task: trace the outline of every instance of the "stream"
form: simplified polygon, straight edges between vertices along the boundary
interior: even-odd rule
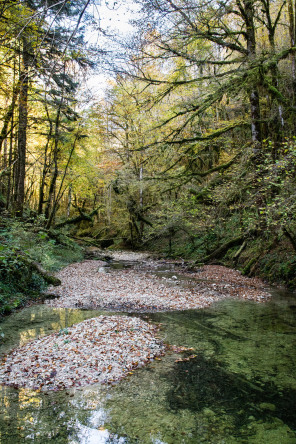
[[[111,386],[93,385],[78,389],[72,389],[56,392],[44,392],[0,386],[0,444],[35,443],[45,444],[52,440],[55,444],[180,444],[212,443],[217,444],[252,443],[257,444],[296,444],[296,321],[296,305],[295,294],[280,290],[273,290],[273,296],[269,302],[259,304],[253,302],[225,299],[208,308],[198,310],[135,314],[146,321],[161,324],[159,335],[169,344],[194,348],[196,359],[182,360],[187,354],[168,353],[163,357],[136,371],[118,384]],[[0,355],[39,336],[43,336],[82,321],[108,312],[104,311],[52,308],[46,305],[35,305],[19,311],[4,319],[0,325],[4,337],[0,343]],[[165,268],[157,272],[170,279],[174,270]],[[133,265],[118,263],[113,268]]]

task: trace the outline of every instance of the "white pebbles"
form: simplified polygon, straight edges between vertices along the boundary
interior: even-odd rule
[[[0,365],[0,383],[17,387],[24,387],[36,390],[59,390],[74,387],[80,387],[95,383],[112,383],[120,380],[134,369],[143,366],[154,358],[164,354],[165,346],[155,336],[157,327],[134,317],[120,316],[100,316],[85,321],[45,337],[38,339],[12,351]]]

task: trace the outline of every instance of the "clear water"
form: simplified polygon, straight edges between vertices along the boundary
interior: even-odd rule
[[[295,295],[276,291],[272,301],[264,304],[225,300],[206,310],[141,315],[144,319],[162,324],[160,334],[166,342],[180,346],[194,347],[197,357],[188,361],[174,362],[187,354],[168,353],[161,361],[155,361],[145,368],[137,370],[127,379],[112,387],[92,386],[82,389],[48,393],[4,387],[0,387],[0,444],[33,443],[106,444],[116,443],[191,444],[203,443],[224,444],[244,443],[269,444],[296,444],[296,321],[296,306]],[[44,306],[35,306],[14,314],[3,321],[0,326],[5,335],[0,348],[3,353],[40,335],[45,335],[103,312],[55,309]]]

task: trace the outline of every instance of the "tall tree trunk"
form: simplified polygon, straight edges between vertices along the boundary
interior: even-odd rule
[[[10,140],[9,147],[8,164],[10,169],[9,172],[7,185],[6,204],[6,209],[9,209],[10,205],[10,201],[12,193],[13,175],[13,167],[12,169],[13,163],[13,152],[14,132],[13,133],[14,125],[14,116],[12,116],[11,123]]]
[[[263,12],[265,16],[265,21],[268,34],[269,43],[270,45],[271,54],[273,57],[276,53],[275,35],[277,23],[279,22],[282,13],[284,2],[280,3],[277,12],[271,10],[272,5],[269,0],[261,0],[263,7]],[[281,131],[283,130],[285,123],[283,113],[283,107],[281,103],[277,103],[277,114],[273,120],[272,130],[274,134],[274,139],[280,141],[281,139]],[[272,84],[277,91],[279,88],[279,75],[278,62],[274,61],[270,68],[272,79]],[[271,97],[271,101],[275,99],[274,94]]]
[[[260,116],[261,118],[260,107],[260,103],[258,89],[254,88],[250,93],[249,99],[250,103],[251,113],[251,124],[252,140],[254,144],[254,148],[256,151],[260,149],[261,145],[261,137],[262,139],[261,133]]]
[[[11,103],[9,106],[3,119],[3,124],[0,135],[0,153],[1,151],[3,142],[6,140],[8,135],[9,135],[9,131],[8,129],[10,120],[12,119],[16,102],[19,92],[19,83],[17,86],[13,86],[13,91],[12,96]]]
[[[256,154],[260,150],[262,137],[261,130],[261,125],[260,121],[261,117],[259,91],[256,85],[251,88],[249,95],[250,106],[251,122],[251,126],[252,140],[254,144],[254,150]],[[245,24],[246,30],[245,35],[247,46],[248,55],[249,63],[252,63],[256,56],[256,40],[254,20],[254,4],[253,0],[244,0],[243,5],[243,9],[240,7]]]
[[[68,198],[68,202],[67,207],[66,214],[67,220],[70,216],[70,213],[72,201],[72,184],[69,185]]]
[[[64,172],[60,185],[57,195],[56,195],[53,203],[51,212],[49,216],[47,224],[47,228],[50,228],[55,216],[59,202],[63,194],[62,190],[65,178],[67,174],[68,169],[72,156],[76,146],[76,143],[79,137],[78,133],[77,133],[74,140],[73,145],[70,151],[69,156]]]
[[[10,201],[12,193],[11,187],[13,183],[13,175],[14,171],[13,166],[13,153],[14,131],[14,116],[15,104],[14,104],[10,120],[11,121],[10,134],[9,150],[8,159],[9,172],[7,184],[6,197],[6,209],[8,210],[10,206]],[[16,86],[15,88],[16,80],[16,59],[14,59],[13,76],[13,96],[16,90],[19,95],[19,82],[16,89]],[[15,103],[12,99],[11,106],[14,102]]]
[[[56,117],[55,122],[54,147],[53,150],[53,166],[54,168],[53,173],[50,184],[48,196],[47,203],[45,210],[45,217],[47,220],[49,219],[51,206],[54,199],[55,188],[58,175],[58,165],[59,143],[59,137],[60,117],[62,104],[61,102],[58,108]]]
[[[44,201],[45,193],[45,189],[46,177],[49,169],[48,160],[48,150],[52,135],[52,124],[50,121],[50,127],[46,144],[44,150],[43,167],[41,176],[40,181],[39,192],[38,209],[37,211],[39,215],[42,214]]]
[[[47,140],[44,151],[43,168],[41,177],[40,182],[39,193],[38,210],[37,210],[39,215],[42,214],[45,195],[45,189],[46,177],[50,167],[50,165],[48,162],[48,151],[50,143],[52,138],[53,130],[53,123],[50,116],[46,99],[46,94],[44,104],[48,122],[49,124],[49,129],[48,133]]]
[[[22,51],[22,64],[20,72],[20,82],[19,105],[18,141],[18,158],[17,163],[16,186],[15,192],[16,212],[17,216],[22,216],[25,196],[25,178],[26,156],[27,134],[28,110],[28,98],[29,76],[29,46],[26,38],[23,36],[22,41],[23,46]]]
[[[43,168],[42,173],[40,179],[39,191],[38,206],[37,211],[38,215],[41,215],[43,210],[44,199],[45,191],[45,185],[46,177],[48,169],[47,162],[47,153],[45,150],[44,155],[43,164]]]
[[[296,44],[296,2],[292,0],[288,0],[289,23],[290,41],[291,46],[294,47]],[[292,102],[295,108],[296,100],[296,56],[294,51],[291,52],[292,74],[292,95],[293,99]],[[294,122],[294,132],[296,132],[296,122]]]
[[[50,214],[50,210],[52,203],[54,199],[55,188],[58,175],[58,152],[55,146],[53,157],[54,157],[53,162],[54,168],[53,173],[50,184],[48,196],[47,203],[45,211],[45,218],[48,219]]]
[[[290,43],[292,47],[294,47],[296,43],[296,6],[295,1],[293,4],[293,0],[288,0],[289,23]],[[296,92],[296,65],[295,52],[291,52],[292,71],[293,93],[294,102],[295,104]]]
[[[3,144],[4,149],[3,150],[3,168],[6,169],[7,167],[7,151],[8,141],[6,137]]]

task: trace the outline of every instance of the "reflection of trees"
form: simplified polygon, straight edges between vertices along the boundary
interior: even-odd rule
[[[226,302],[211,310],[174,313],[156,313],[148,315],[152,321],[166,324],[167,342],[193,346],[199,351],[197,359],[174,364],[176,357],[168,355],[160,362],[139,370],[130,380],[124,381],[110,391],[111,399],[107,387],[95,385],[77,391],[41,392],[4,387],[0,388],[0,444],[14,444],[26,442],[25,437],[30,435],[32,441],[43,444],[50,440],[57,444],[89,443],[92,438],[107,444],[122,444],[126,441],[102,428],[105,422],[110,421],[111,428],[119,433],[123,431],[134,440],[138,433],[143,443],[150,434],[169,442],[180,442],[185,427],[193,433],[195,439],[205,433],[213,440],[225,435],[224,425],[232,434],[243,429],[244,423],[249,424],[249,416],[253,416],[252,425],[258,419],[263,420],[262,424],[275,424],[278,431],[282,428],[279,418],[292,429],[295,428],[296,387],[292,385],[295,352],[293,346],[295,326],[292,322],[295,316],[289,308],[276,302],[263,305],[238,302]],[[82,312],[78,310],[54,310],[44,307],[33,307],[6,319],[2,324],[4,333],[11,327],[9,339],[10,346],[17,345],[28,330],[40,334],[47,334],[53,329],[60,329],[89,317],[96,316],[96,312]],[[202,340],[207,353],[211,347],[216,360],[204,357],[199,349]],[[201,423],[205,426],[204,432],[199,428]],[[28,328],[32,322],[32,330]]]
[[[97,315],[97,313],[86,311],[82,311],[75,309],[55,309],[50,308],[45,305],[40,306],[34,306],[13,314],[2,321],[1,328],[5,335],[3,344],[0,348],[0,354],[8,353],[13,348],[24,345],[26,343],[40,336],[42,337],[51,333]]]
[[[64,444],[69,442],[69,436],[72,443],[88,442],[87,438],[95,437],[99,437],[98,433],[100,432],[100,438],[106,437],[106,444],[110,436],[107,430],[102,431],[98,429],[104,422],[106,416],[103,406],[106,388],[102,388],[99,386],[92,386],[94,387],[74,392],[65,391],[57,392],[41,392],[24,389],[16,389],[9,387],[2,387],[0,395],[0,443],[10,444],[21,443],[25,441],[26,437],[30,437],[34,442],[40,442],[44,443],[46,439],[51,440],[58,444]],[[96,415],[97,411],[101,414]]]
[[[42,436],[50,439],[57,438],[60,434],[60,424],[56,420],[59,413],[57,409],[60,411],[64,409],[64,403],[59,403],[50,396],[25,389],[15,389],[8,387],[1,387],[1,393],[0,408],[2,413],[0,421],[0,436],[3,443],[13,443],[22,442],[29,436],[35,443],[35,439]],[[55,442],[65,442],[59,440]]]
[[[53,392],[41,392],[24,389],[15,389],[11,387],[0,386],[0,444],[23,443],[28,435],[35,442],[47,442],[43,439],[53,439],[56,444],[68,443],[69,431],[73,430],[73,436],[77,434],[87,423],[91,412],[99,406],[101,409],[101,398],[98,392],[103,390],[99,387],[76,392],[74,397],[69,391]],[[44,336],[53,332],[95,316],[98,313],[68,309],[52,309],[45,306],[34,306],[14,314],[2,321],[1,328],[5,335],[5,341],[1,348],[1,353],[8,352],[13,348],[26,343],[40,336]]]

